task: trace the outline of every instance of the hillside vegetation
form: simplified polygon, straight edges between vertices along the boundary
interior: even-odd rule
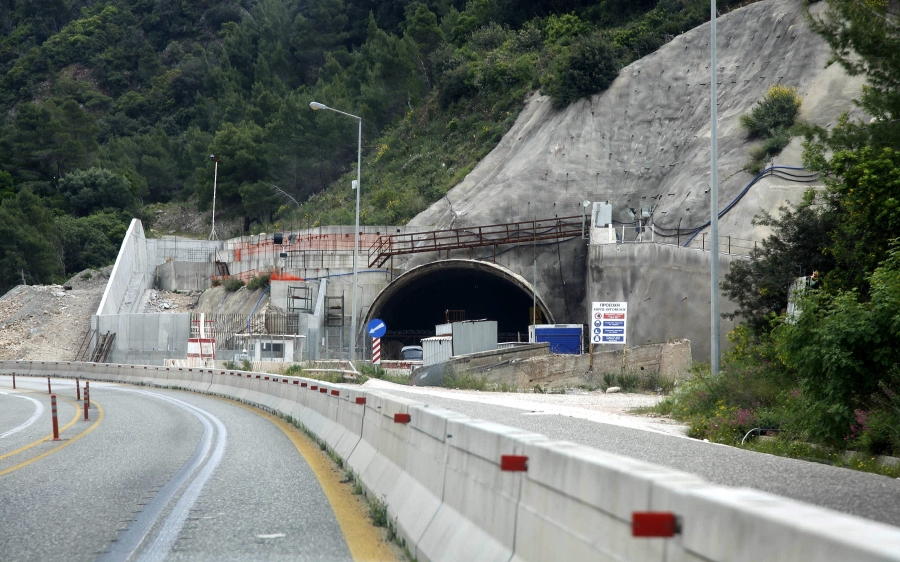
[[[0,249],[0,293],[19,282],[47,282],[74,271],[111,262],[130,216],[140,216],[146,204],[188,200],[200,210],[210,209],[213,189],[213,153],[219,160],[216,210],[242,218],[245,231],[270,222],[294,226],[352,222],[350,178],[355,176],[356,122],[329,111],[312,112],[307,104],[314,100],[363,117],[363,223],[400,225],[446,193],[496,144],[514,121],[528,93],[541,88],[559,107],[607,88],[620,68],[708,18],[708,3],[701,0],[586,1],[441,0],[421,1],[274,0],[154,2],[135,0],[25,2],[4,0],[0,1],[0,199],[0,226],[7,241]],[[724,9],[739,2],[719,2]]]

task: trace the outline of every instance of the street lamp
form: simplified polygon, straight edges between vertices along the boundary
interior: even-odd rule
[[[358,269],[359,235],[360,198],[361,184],[361,147],[362,121],[361,117],[344,112],[327,106],[318,102],[312,101],[309,105],[314,110],[329,110],[352,118],[358,120],[358,148],[357,179],[355,183],[356,197],[355,226],[355,239],[353,259],[353,280],[351,322],[351,332],[349,354],[349,359],[351,362],[355,360],[357,328],[357,287]]]
[[[210,235],[209,240],[218,240],[215,225],[215,214],[216,200],[217,178],[217,171],[219,160],[216,156],[210,153],[209,158],[214,161],[215,168],[214,169],[214,190],[213,195],[212,218],[212,226]]]
[[[711,276],[710,294],[711,298],[711,372],[714,376],[718,374],[720,366],[719,271],[718,218],[718,169],[717,156],[718,150],[717,127],[717,73],[716,40],[716,0],[711,0],[710,53],[711,62],[710,66],[711,76],[710,84],[711,142],[710,210],[711,264],[710,272]]]

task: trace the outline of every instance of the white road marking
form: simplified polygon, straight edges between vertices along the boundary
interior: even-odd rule
[[[0,434],[0,440],[14,434],[25,429],[37,421],[44,411],[43,405],[37,400],[33,398],[15,393],[9,393],[0,391],[0,394],[22,398],[33,402],[35,406],[35,410],[31,417],[26,422],[4,433]]]
[[[257,534],[256,537],[262,539],[269,539],[282,538],[286,536],[286,534],[282,533],[274,533],[272,534]]]
[[[152,562],[163,560],[167,557],[203,487],[217,467],[224,453],[228,434],[222,422],[210,413],[178,399],[151,392],[103,385],[107,388],[146,395],[171,403],[191,413],[202,423],[204,432],[196,451],[180,470],[157,494],[144,508],[131,525],[118,536],[109,551],[98,560],[105,562],[118,562],[136,559],[142,562]],[[151,538],[150,533],[180,490],[184,490],[179,499],[159,525],[157,532]],[[212,445],[214,434],[216,443]]]

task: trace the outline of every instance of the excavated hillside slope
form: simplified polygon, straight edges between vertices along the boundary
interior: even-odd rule
[[[413,219],[412,225],[444,227],[471,226],[581,214],[580,201],[611,201],[614,220],[621,220],[624,208],[650,204],[656,207],[654,222],[664,227],[699,227],[709,218],[710,133],[709,23],[674,38],[660,50],[624,68],[608,90],[558,111],[552,108],[547,96],[532,96],[511,131],[475,169],[444,198]],[[848,77],[838,65],[826,66],[830,52],[823,40],[809,29],[803,0],[765,0],[731,12],[718,19],[720,206],[725,207],[754,177],[743,169],[752,145],[739,125],[738,116],[748,112],[774,83],[797,87],[803,99],[800,119],[825,126],[833,124],[842,112],[853,110],[852,99],[859,95],[862,79]],[[786,200],[796,200],[807,186],[768,178],[756,185],[721,222],[721,234],[760,240],[765,233],[749,223],[761,210],[774,211]],[[800,165],[800,141],[796,138],[777,160],[777,164]],[[531,264],[531,251],[522,253],[522,260]],[[819,2],[810,8],[815,14],[825,6]],[[428,261],[423,255],[411,264]]]

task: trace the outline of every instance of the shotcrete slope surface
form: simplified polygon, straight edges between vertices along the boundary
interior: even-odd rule
[[[581,214],[581,200],[612,202],[614,219],[619,221],[625,208],[654,205],[656,224],[672,228],[701,226],[709,217],[710,121],[709,23],[680,35],[656,52],[624,68],[607,92],[577,102],[562,110],[554,110],[546,96],[533,95],[510,131],[499,144],[458,186],[411,221],[411,225],[443,227],[473,226]],[[800,119],[830,127],[842,112],[853,110],[852,99],[859,95],[862,79],[848,77],[836,64],[826,68],[830,53],[824,41],[810,30],[801,0],[763,0],[720,17],[718,21],[720,203],[724,207],[754,176],[744,170],[751,145],[737,118],[751,110],[773,83],[797,87],[803,101]],[[787,200],[797,201],[806,185],[766,179],[723,220],[721,234],[760,240],[766,232],[750,225],[750,220],[762,210],[774,211]],[[783,165],[801,165],[798,141],[776,160]],[[814,14],[823,9],[822,3],[811,6]]]

